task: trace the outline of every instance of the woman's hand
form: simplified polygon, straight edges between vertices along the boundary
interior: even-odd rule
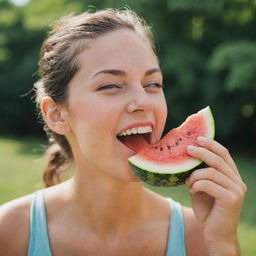
[[[186,182],[189,188],[192,204],[195,216],[203,229],[205,242],[209,252],[209,255],[239,255],[239,248],[237,240],[237,228],[244,195],[247,189],[240,176],[236,166],[227,149],[214,140],[202,137],[198,137],[198,142],[201,147],[188,146],[188,153],[192,156],[205,162],[210,167],[196,170],[190,175]]]

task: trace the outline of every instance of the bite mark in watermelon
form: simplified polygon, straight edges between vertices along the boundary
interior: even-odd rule
[[[214,138],[215,130],[214,120],[209,106],[188,117],[182,125],[169,131],[160,141],[152,145],[142,142],[138,143],[136,149],[136,143],[130,141],[126,142],[137,152],[137,154],[129,158],[128,161],[134,174],[143,181],[154,186],[174,186],[184,184],[186,179],[196,167],[202,163],[202,161],[194,158],[187,154],[187,150],[186,149],[188,145],[193,145],[198,146],[197,141],[197,137],[202,136],[213,139]]]

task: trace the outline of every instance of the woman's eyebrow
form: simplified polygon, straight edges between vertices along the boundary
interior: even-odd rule
[[[104,74],[110,74],[118,76],[127,76],[126,72],[122,70],[112,69],[105,69],[107,70],[103,70],[96,72],[93,76],[92,74],[91,79],[98,75],[103,73]],[[161,70],[158,68],[152,68],[154,69],[147,70],[144,74],[144,76],[148,76],[154,73],[159,72],[161,73]]]

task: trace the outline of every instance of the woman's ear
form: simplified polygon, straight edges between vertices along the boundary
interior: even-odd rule
[[[63,135],[67,134],[70,130],[67,120],[64,119],[62,113],[61,107],[50,97],[49,96],[45,96],[41,101],[40,106],[41,110],[44,120],[48,126],[51,130],[58,134]]]

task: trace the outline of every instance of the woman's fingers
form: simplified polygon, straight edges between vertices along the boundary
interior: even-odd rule
[[[215,199],[216,206],[217,205],[218,205],[223,209],[233,209],[233,207],[240,207],[243,197],[241,193],[241,192],[236,191],[232,191],[214,182],[215,181],[208,180],[202,179],[204,180],[198,179],[200,180],[195,181],[189,190],[191,194],[197,196],[195,195],[199,193],[197,192],[203,192]]]
[[[234,173],[226,162],[219,156],[205,148],[201,147],[192,146],[188,146],[188,153],[192,156],[203,161],[204,162],[209,166],[214,168],[221,172],[227,176],[232,180],[236,178],[235,174]]]
[[[215,183],[222,187],[239,195],[239,194],[243,194],[243,192],[238,184],[235,183],[227,177],[227,176],[213,168],[209,167],[210,168],[205,168],[199,169],[193,172],[190,176],[186,181],[186,183],[192,190],[193,192],[193,186],[196,182],[204,180],[207,180]]]
[[[230,196],[230,192],[228,190],[212,181],[208,180],[197,180],[197,181],[193,183],[193,184],[190,188],[190,192],[193,193],[203,192],[211,196],[216,199],[227,201],[228,200]]]
[[[230,155],[228,149],[216,141],[215,140],[203,137],[198,137],[198,144],[208,149],[214,153],[218,155],[224,159],[225,161],[237,175],[241,178],[235,163],[234,162],[234,161]]]
[[[213,140],[212,140],[205,138],[203,143],[201,142],[199,138],[200,143],[203,147],[188,146],[188,153],[195,158],[199,159],[206,163],[209,166],[224,174],[226,176],[239,186],[242,191],[246,192],[247,189],[245,184],[243,183],[239,174],[236,167],[233,167],[234,163],[231,157],[228,152],[228,151],[223,149],[224,147],[218,143]]]

